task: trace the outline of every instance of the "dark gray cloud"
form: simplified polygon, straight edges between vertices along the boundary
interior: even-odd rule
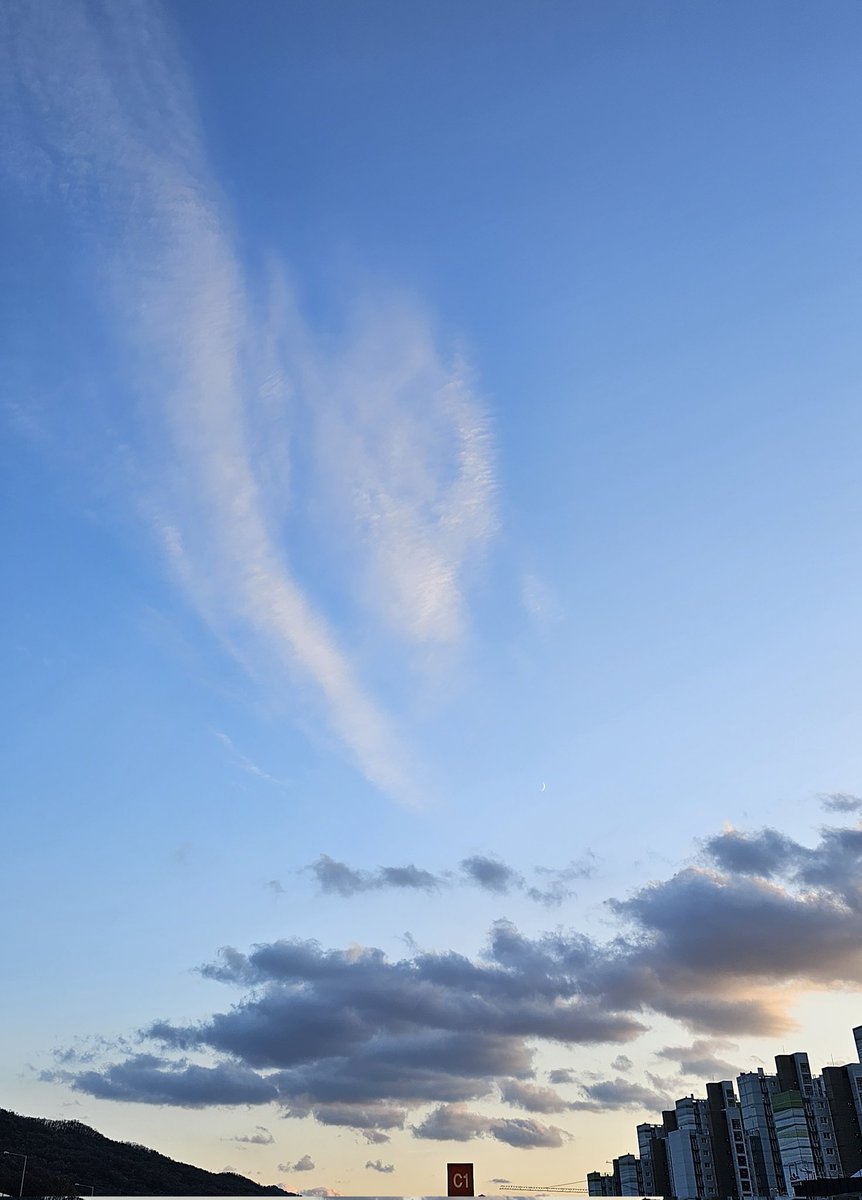
[[[500,1088],[501,1098],[506,1103],[532,1112],[545,1113],[562,1112],[569,1108],[570,1104],[551,1088],[538,1086],[515,1078],[501,1081]]]
[[[811,849],[772,829],[765,829],[753,834],[730,830],[705,841],[704,846],[707,855],[724,870],[734,874],[744,874],[778,879],[793,884],[816,887],[838,896],[857,911],[862,911],[862,829],[862,825],[855,827],[826,828],[821,831],[820,843]],[[847,811],[862,804],[853,797],[833,797]]]
[[[389,1135],[377,1130],[364,1129],[359,1131],[368,1143],[373,1145],[388,1143],[391,1139]]]
[[[138,1054],[120,1063],[110,1064],[99,1071],[91,1070],[75,1074],[63,1073],[55,1076],[70,1082],[75,1089],[101,1099],[132,1101],[196,1108],[220,1105],[261,1104],[278,1099],[278,1091],[272,1082],[246,1067],[227,1062],[210,1067],[166,1060],[150,1054]]]
[[[858,878],[851,882],[837,874],[822,870],[822,893],[798,893],[751,878],[733,879],[691,869],[679,873],[666,883],[646,888],[615,908],[619,914],[635,919],[642,930],[654,937],[661,960],[676,971],[728,973],[732,976],[804,978],[819,982],[859,980],[862,955],[857,912],[850,912],[843,902],[846,891],[858,887]],[[813,882],[818,872],[812,863],[804,870],[803,882]]]
[[[690,867],[638,891],[626,901],[609,901],[610,910],[630,925],[631,935],[616,939],[617,952],[596,963],[585,983],[613,1001],[626,996],[682,1021],[695,1031],[707,1034],[779,1033],[789,1027],[783,985],[818,988],[856,986],[862,981],[862,944],[857,933],[862,912],[862,828],[823,829],[819,843],[810,849],[770,829],[749,835],[732,831],[704,843],[715,867]]]
[[[704,847],[708,856],[723,869],[734,874],[747,874],[768,877],[785,874],[788,869],[796,865],[802,848],[791,839],[773,829],[765,829],[755,834],[747,834],[734,830],[728,830],[705,841]]]
[[[632,1060],[627,1056],[622,1054],[615,1057],[610,1064],[613,1070],[624,1072],[631,1071],[634,1065]]]
[[[531,899],[548,907],[558,907],[566,900],[573,898],[576,894],[569,886],[574,880],[592,877],[595,869],[595,857],[589,850],[580,862],[572,862],[564,869],[553,869],[537,865],[534,870],[543,882],[541,886],[536,885],[525,887],[525,894]]]
[[[576,893],[566,886],[564,882],[559,880],[548,884],[542,888],[533,886],[524,888],[525,894],[532,900],[549,908],[558,908],[567,900],[575,897]]]
[[[487,1131],[489,1118],[475,1112],[471,1112],[460,1106],[448,1105],[438,1107],[429,1114],[420,1125],[411,1127],[415,1137],[432,1140],[461,1141],[468,1141],[478,1137]]]
[[[394,1164],[384,1164],[379,1158],[375,1160],[367,1160],[365,1165],[366,1169],[370,1169],[385,1174],[393,1173],[395,1169]]]
[[[324,891],[348,897],[374,888],[373,877],[368,873],[352,869],[342,862],[336,861],[323,853],[308,869],[314,874],[320,887]]]
[[[518,1148],[556,1148],[564,1144],[568,1137],[566,1132],[554,1126],[545,1125],[532,1119],[504,1118],[491,1118],[468,1110],[461,1106],[448,1105],[437,1107],[420,1125],[412,1127],[415,1137],[434,1140],[463,1142],[482,1137],[488,1137]]]
[[[717,1056],[720,1051],[736,1048],[734,1044],[718,1039],[700,1039],[687,1046],[677,1046],[665,1047],[657,1052],[659,1056],[676,1063],[681,1074],[709,1080],[734,1079],[739,1072],[739,1067]]]
[[[430,872],[410,864],[403,866],[381,866],[374,872],[356,870],[341,862],[323,854],[307,868],[314,874],[321,889],[326,892],[348,897],[361,893],[389,888],[418,890],[428,892],[437,890],[442,882]]]
[[[833,794],[821,797],[822,806],[830,811],[842,813],[848,813],[855,812],[862,813],[862,798],[846,793],[833,793]]]
[[[489,1136],[512,1147],[524,1149],[547,1148],[551,1149],[561,1147],[571,1136],[568,1132],[555,1126],[545,1125],[532,1119],[519,1118],[493,1119],[488,1130]]]
[[[256,1126],[256,1131],[253,1135],[237,1136],[229,1140],[241,1143],[259,1145],[268,1145],[274,1143],[274,1139],[270,1131],[262,1126]]]
[[[661,1087],[640,1085],[624,1078],[618,1077],[612,1080],[601,1080],[594,1083],[580,1085],[585,1100],[573,1102],[572,1107],[581,1110],[608,1111],[626,1109],[656,1112],[673,1107],[672,1095]],[[650,1077],[653,1083],[661,1083],[654,1077]]]
[[[440,887],[440,881],[431,873],[426,870],[418,868],[411,864],[400,867],[380,867],[378,875],[381,886],[395,888],[433,891]]]
[[[823,889],[841,897],[847,905],[857,913],[862,914],[862,823],[854,828],[827,828],[822,831],[820,845],[802,860],[797,877],[801,883]]]
[[[310,1111],[318,1122],[325,1125],[348,1127],[358,1130],[383,1130],[403,1127],[406,1116],[405,1109],[383,1103],[358,1104],[352,1102],[320,1104],[307,1106],[300,1104],[287,1110],[287,1116],[306,1116]]]
[[[514,869],[499,860],[480,855],[476,855],[465,859],[460,864],[462,872],[467,879],[487,891],[500,895],[507,894],[511,889],[523,887],[523,879]]]
[[[573,1071],[569,1069],[564,1069],[558,1068],[550,1071],[548,1075],[549,1081],[554,1084],[563,1084],[576,1082],[576,1077]]]
[[[314,1162],[309,1154],[306,1154],[294,1163],[283,1163],[278,1166],[279,1171],[286,1173],[310,1171],[316,1169]]]
[[[202,972],[208,977],[249,990],[237,1004],[192,1027],[157,1021],[142,1034],[162,1047],[162,1056],[137,1056],[71,1077],[79,1090],[119,1099],[187,1105],[278,1102],[289,1117],[312,1116],[321,1123],[380,1133],[404,1127],[409,1111],[423,1105],[454,1106],[495,1096],[502,1079],[508,1100],[532,1111],[559,1111],[562,1103],[550,1089],[517,1085],[533,1077],[533,1039],[570,1043],[619,1042],[631,1039],[643,1026],[631,1016],[611,1011],[606,1004],[581,996],[578,980],[570,973],[565,956],[574,959],[569,943],[534,945],[507,922],[499,922],[492,931],[487,959],[481,963],[453,953],[416,953],[409,959],[391,963],[380,951],[329,951],[312,942],[286,941],[257,946],[247,956],[229,948]],[[512,1121],[478,1131],[512,1144],[554,1136]],[[223,1066],[194,1067],[186,1056],[196,1051],[224,1056]]]
[[[407,957],[394,962],[377,949],[328,950],[311,941],[285,940],[257,945],[247,953],[228,947],[200,973],[240,992],[232,1004],[193,1025],[156,1021],[141,1034],[159,1053],[137,1053],[121,1042],[95,1046],[91,1060],[60,1055],[56,1076],[97,1097],[194,1107],[277,1102],[286,1114],[352,1128],[373,1144],[409,1123],[419,1137],[493,1137],[511,1144],[546,1136],[528,1124],[491,1125],[468,1105],[500,1099],[532,1112],[563,1112],[570,1102],[536,1083],[533,1058],[537,1042],[567,1047],[594,1043],[621,1046],[641,1034],[651,1013],[661,1013],[685,1024],[700,1040],[667,1048],[662,1056],[697,1076],[731,1074],[715,1039],[734,1034],[778,1034],[787,1024],[786,1004],[803,988],[862,985],[860,872],[862,828],[829,828],[811,849],[770,830],[720,835],[704,843],[711,865],[692,866],[607,905],[618,932],[605,944],[565,927],[531,938],[505,920],[493,924],[483,955],[474,959],[454,952],[425,952],[411,943]],[[586,1083],[576,1107],[655,1107],[669,1100],[660,1081],[641,1086],[621,1077],[630,1070],[628,1056],[618,1054],[613,1067],[620,1077]],[[551,1084],[575,1082],[570,1071],[561,1068],[549,1074]],[[448,1120],[454,1133],[439,1133]]]
[[[373,871],[356,869],[323,853],[305,869],[314,875],[322,891],[348,898],[359,894],[394,888],[433,892],[460,882],[476,885],[493,894],[501,895],[518,892],[547,907],[557,907],[575,895],[570,886],[573,880],[589,877],[594,869],[594,856],[589,851],[579,863],[573,862],[561,869],[538,866],[533,869],[537,879],[537,884],[528,885],[521,873],[498,859],[481,855],[475,855],[462,861],[458,873],[447,872],[436,874],[412,864],[401,866],[381,866]],[[273,881],[267,886],[274,887],[278,881]]]

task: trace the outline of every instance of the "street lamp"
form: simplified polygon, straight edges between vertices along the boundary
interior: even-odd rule
[[[23,1157],[23,1162],[20,1186],[19,1191],[19,1197],[23,1196],[24,1181],[28,1156],[19,1152],[2,1151],[4,1156]]]

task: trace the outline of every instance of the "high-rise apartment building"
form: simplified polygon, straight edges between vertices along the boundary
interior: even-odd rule
[[[850,1176],[862,1169],[862,1064],[849,1064],[841,1067],[830,1066],[823,1069],[823,1090],[830,1114],[835,1144],[826,1148],[824,1157],[839,1166],[838,1176]],[[835,1152],[830,1156],[829,1149]]]
[[[755,1176],[756,1194],[761,1197],[770,1197],[785,1194],[786,1188],[772,1107],[772,1098],[778,1090],[778,1080],[776,1076],[766,1074],[762,1067],[756,1072],[743,1073],[736,1077],[744,1132],[750,1162]]]
[[[644,1191],[644,1183],[640,1159],[633,1154],[629,1153],[613,1159],[613,1175],[615,1187],[615,1194],[619,1196],[640,1196]]]
[[[675,1105],[677,1128],[666,1135],[672,1194],[680,1200],[705,1200],[719,1195],[717,1184],[706,1099],[695,1099],[693,1095],[678,1100]]]
[[[731,1081],[707,1083],[707,1103],[717,1188],[717,1195],[742,1200],[755,1194],[755,1177],[749,1161],[742,1122],[741,1110]]]
[[[637,1127],[638,1157],[628,1154],[614,1160],[614,1176],[589,1175],[590,1195],[608,1195],[608,1185],[615,1195],[655,1195],[681,1200],[770,1200],[793,1195],[794,1183],[812,1185],[818,1180],[840,1182],[862,1170],[862,1024],[853,1030],[859,1061],[845,1066],[831,1066],[815,1077],[804,1051],[776,1056],[776,1073],[746,1072],[737,1076],[738,1100],[732,1081],[709,1082],[704,1100],[691,1095],[676,1101],[674,1109],[662,1113],[662,1124],[644,1123]]]
[[[592,1197],[611,1197],[615,1195],[615,1184],[613,1175],[594,1171],[587,1174],[587,1185],[588,1195]]]
[[[776,1091],[771,1100],[779,1150],[784,1176],[790,1193],[793,1183],[817,1178],[815,1151],[810,1138],[805,1100],[798,1090]]]

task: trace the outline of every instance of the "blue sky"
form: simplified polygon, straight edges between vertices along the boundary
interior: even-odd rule
[[[4,124],[2,525],[5,704],[4,955],[16,985],[4,990],[0,1043],[5,1103],[23,1113],[73,1117],[202,1165],[340,1193],[438,1191],[446,1159],[475,1159],[479,1184],[571,1181],[634,1146],[633,1126],[704,1082],[686,1063],[746,1069],[786,1047],[846,1062],[859,1013],[860,625],[860,159],[858,145],[860,8],[849,4],[272,3],[207,0],[107,5],[34,1],[0,11]]]

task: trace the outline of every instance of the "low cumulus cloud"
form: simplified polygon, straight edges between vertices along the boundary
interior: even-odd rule
[[[577,880],[591,878],[595,869],[595,856],[592,851],[587,851],[578,862],[572,862],[567,867],[559,869],[537,866],[533,869],[538,877],[538,883],[525,887],[525,894],[531,899],[549,908],[558,907],[576,895],[570,884]]]
[[[407,1127],[410,1112],[434,1104],[433,1114],[412,1127],[418,1137],[431,1137],[447,1114],[463,1129],[467,1102],[495,1097],[501,1080],[509,1102],[531,1111],[559,1111],[559,1100],[550,1089],[524,1085],[533,1077],[534,1040],[588,1044],[631,1040],[643,1026],[635,1019],[582,996],[557,946],[537,945],[526,955],[528,944],[510,924],[495,925],[485,958],[478,962],[454,953],[419,953],[394,963],[378,950],[325,950],[311,942],[287,941],[258,945],[248,955],[229,949],[202,971],[205,976],[246,990],[240,1002],[190,1027],[159,1020],[143,1034],[159,1051],[105,1064],[101,1070],[66,1071],[62,1074],[76,1089],[98,1096],[188,1107],[277,1102],[287,1117],[313,1116],[320,1124],[349,1127],[371,1138]],[[560,1133],[535,1121],[513,1117],[497,1121],[479,1117],[474,1133],[515,1146],[560,1145]],[[188,1057],[196,1052],[224,1057],[219,1065],[200,1066]]]
[[[855,827],[828,827],[822,830],[819,844],[811,849],[769,827],[750,834],[731,828],[703,843],[706,856],[721,869],[733,874],[754,876],[767,880],[782,880],[799,886],[825,890],[827,894],[844,899],[850,907],[858,907],[862,901],[862,825]],[[840,797],[841,804],[857,803],[854,798]]]
[[[483,889],[498,895],[505,895],[514,887],[519,889],[523,887],[523,880],[515,870],[499,860],[480,855],[476,855],[465,859],[461,863],[461,869],[465,877]]]
[[[536,883],[529,884],[522,873],[497,858],[477,854],[462,860],[457,871],[433,872],[412,864],[397,866],[379,866],[373,870],[358,869],[324,854],[305,868],[314,876],[320,889],[325,893],[349,898],[358,894],[390,889],[422,891],[429,893],[463,884],[477,886],[490,894],[500,896],[517,893],[547,907],[558,907],[575,894],[570,885],[575,880],[589,877],[593,870],[594,856],[588,851],[581,862],[573,862],[563,868],[533,867]]]
[[[423,1139],[447,1141],[468,1141],[478,1138],[491,1137],[505,1144],[521,1149],[558,1148],[570,1137],[564,1130],[529,1119],[517,1118],[492,1118],[470,1111],[463,1105],[440,1105],[420,1124],[411,1128],[415,1136]]]
[[[303,1172],[311,1171],[315,1169],[315,1164],[310,1155],[306,1154],[294,1163],[287,1163],[279,1164],[278,1168],[282,1173]]]
[[[538,1086],[521,1080],[511,1079],[502,1081],[500,1088],[501,1098],[505,1103],[522,1108],[530,1112],[549,1113],[561,1112],[571,1107],[570,1103],[565,1100],[552,1088]]]
[[[788,1007],[803,990],[862,986],[860,866],[862,828],[828,828],[811,848],[773,831],[726,831],[703,843],[706,860],[606,903],[617,928],[607,943],[566,928],[530,937],[505,919],[492,924],[484,951],[477,957],[410,946],[406,957],[394,961],[375,948],[327,949],[312,941],[287,940],[258,944],[248,953],[228,947],[200,973],[239,994],[230,1005],[193,1025],[156,1021],[143,1031],[144,1047],[106,1042],[89,1057],[59,1055],[52,1077],[99,1098],[191,1107],[278,1104],[286,1115],[351,1128],[373,1144],[408,1127],[416,1137],[458,1140],[487,1136],[513,1146],[557,1145],[558,1132],[530,1117],[495,1120],[470,1106],[498,1101],[539,1115],[576,1109],[660,1109],[673,1100],[671,1085],[656,1075],[636,1083],[624,1046],[643,1033],[653,1013],[677,1020],[695,1039],[666,1047],[659,1055],[687,1074],[732,1076],[723,1052],[734,1035],[779,1034],[790,1024]],[[534,1053],[541,1042],[556,1047],[601,1044],[616,1048],[615,1076],[582,1082],[562,1067],[549,1073],[549,1084],[578,1083],[581,1096],[571,1102],[536,1081]]]
[[[266,1145],[273,1144],[275,1140],[269,1130],[262,1126],[256,1126],[256,1133],[249,1135],[237,1136],[229,1140],[241,1143],[256,1145]]]
[[[376,1145],[387,1143],[391,1141],[391,1136],[379,1130],[368,1129],[357,1130],[361,1135],[369,1144]]]
[[[322,891],[348,897],[361,893],[390,888],[433,892],[441,886],[441,880],[434,875],[411,864],[403,866],[382,866],[373,872],[353,869],[346,864],[333,859],[322,853],[308,868],[315,877]]]
[[[674,1107],[671,1093],[665,1089],[661,1080],[656,1077],[649,1077],[651,1086],[641,1085],[620,1077],[610,1080],[602,1080],[580,1086],[585,1099],[574,1102],[570,1105],[573,1109],[587,1111],[613,1111],[625,1109],[652,1112],[657,1112]]]
[[[848,793],[835,793],[821,797],[822,806],[829,811],[841,813],[862,813],[862,798]]]
[[[394,1164],[388,1164],[384,1163],[379,1158],[375,1160],[367,1160],[365,1165],[366,1169],[370,1169],[383,1174],[389,1174],[393,1173],[395,1169]]]
[[[658,1056],[678,1064],[680,1074],[692,1076],[707,1080],[734,1079],[739,1072],[739,1067],[719,1056],[720,1052],[736,1048],[734,1043],[718,1039],[699,1039],[686,1046],[667,1046],[657,1052]]]

